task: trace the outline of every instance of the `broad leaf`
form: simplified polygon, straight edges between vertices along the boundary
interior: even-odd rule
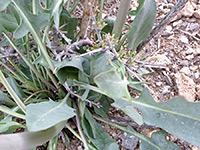
[[[84,73],[89,74],[89,61],[86,59],[82,57],[78,58],[72,58],[72,60],[69,60],[68,58],[64,59],[62,62],[55,62],[54,64],[57,69],[57,73],[56,73],[61,83],[64,83],[69,77],[73,79],[78,79],[78,74],[80,69],[81,72],[86,72]]]
[[[96,123],[96,122],[93,118],[89,111],[88,110],[85,114],[85,116],[82,120],[82,125],[85,132],[88,137],[94,145],[98,150],[117,150],[119,149],[117,143],[111,138],[107,132],[103,130],[100,124]]]
[[[174,143],[166,140],[166,132],[164,131],[158,131],[160,132],[156,132],[152,134],[151,138],[151,142],[156,145],[161,149],[159,150],[180,150],[180,148]],[[140,150],[144,150],[151,149],[149,150],[153,149],[152,150],[154,149],[154,146],[150,145],[149,142],[145,141],[141,141],[140,146]]]
[[[2,11],[10,4],[11,0],[0,0],[0,11]]]
[[[93,56],[93,60],[90,63],[90,77],[92,82],[93,80],[93,78],[97,75],[103,72],[107,71],[113,67],[108,63],[108,60],[113,58],[110,54],[106,53],[100,53],[102,54],[98,54]]]
[[[122,98],[130,99],[130,95],[127,87],[128,83],[128,81],[125,76],[123,77],[120,71],[119,73],[117,70],[111,69],[111,70],[101,73],[94,78],[94,81],[101,90],[108,96],[114,99],[124,99]]]
[[[58,102],[54,102],[50,100],[51,101],[45,102],[43,102],[35,104],[31,104],[27,106],[27,111],[26,118],[28,130],[34,132],[32,131],[37,131],[44,130],[55,125],[56,124],[63,121],[67,121],[67,120],[75,115],[74,110],[66,104],[64,100],[63,101],[62,103]]]
[[[2,33],[4,30],[8,30],[6,31],[12,32],[16,29],[18,25],[16,20],[12,15],[3,13],[0,13],[0,37]]]
[[[6,94],[1,91],[0,92],[0,105],[4,104],[7,105],[14,106],[17,104],[9,98]]]
[[[15,0],[15,3],[18,8],[19,6],[18,10],[19,8],[21,12],[25,16],[21,17],[20,27],[19,25],[18,29],[14,32],[14,37],[17,38],[21,38],[27,34],[29,32],[35,32],[39,35],[41,29],[43,29],[48,23],[49,25],[50,19],[50,15],[46,13],[41,14],[37,15],[32,14],[28,8],[25,0]]]
[[[155,102],[152,97],[146,89],[142,91],[141,96],[137,99],[132,101],[133,105],[137,107],[142,113],[143,118],[145,123],[155,126],[161,127],[162,128],[171,133],[179,138],[184,140],[197,146],[200,146],[200,112],[196,110],[200,109],[200,104],[199,102],[195,103],[191,103],[186,101],[184,98],[180,97],[176,97],[171,99],[166,102],[160,103]]]
[[[135,50],[139,43],[148,36],[153,25],[155,20],[156,14],[156,4],[155,0],[145,0],[143,5],[139,12],[137,14],[133,22],[132,26],[129,31],[127,35],[128,39],[128,48],[134,50]]]
[[[0,135],[0,149],[3,150],[27,150],[33,148],[46,142],[51,139],[55,136],[62,130],[66,123],[67,122],[63,121],[50,128],[49,128],[46,130],[35,132],[25,132],[21,133],[11,134]]]
[[[20,127],[25,127],[23,125],[16,122],[12,122],[14,121],[10,122],[0,122],[0,133],[7,133],[5,134],[13,133],[16,129]]]

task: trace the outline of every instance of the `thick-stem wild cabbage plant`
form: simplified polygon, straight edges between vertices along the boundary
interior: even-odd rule
[[[90,15],[84,39],[79,39],[79,32],[77,31],[78,19],[71,16],[79,0],[74,1],[72,5],[69,0],[0,0],[0,34],[2,35],[1,46],[12,46],[19,57],[17,64],[10,59],[6,51],[1,51],[1,57],[7,57],[7,64],[1,59],[0,80],[4,88],[0,92],[1,112],[0,133],[0,149],[11,150],[15,149],[20,150],[34,149],[37,146],[45,143],[49,140],[48,149],[56,149],[56,144],[60,136],[68,147],[68,135],[61,129],[66,128],[72,132],[76,137],[82,141],[86,150],[115,150],[119,149],[117,144],[102,127],[96,120],[108,124],[124,131],[129,136],[136,136],[140,141],[139,146],[141,150],[151,149],[152,150],[168,150],[181,149],[174,143],[170,142],[165,139],[166,131],[197,146],[200,146],[200,114],[197,110],[200,106],[200,103],[190,103],[179,97],[172,98],[166,102],[160,103],[155,102],[149,92],[145,87],[146,83],[141,81],[131,62],[135,50],[140,42],[148,36],[155,20],[156,12],[156,5],[155,0],[139,0],[139,5],[137,9],[131,11],[136,16],[131,26],[126,34],[121,35],[130,4],[130,0],[125,0],[121,1],[119,12],[116,20],[113,26],[113,20],[105,20],[106,24],[101,21],[101,12],[97,17],[92,9],[95,3],[95,0],[88,2],[90,9]],[[111,106],[120,109],[136,122],[140,125],[144,123],[162,128],[164,130],[153,133],[151,137],[147,137],[137,132],[129,126],[125,127],[106,120],[108,111]],[[138,98],[133,98],[128,88],[132,88],[141,94]],[[77,125],[78,132],[71,128],[69,123],[69,119]],[[91,28],[94,29],[93,35],[93,39],[88,39],[87,34]],[[18,133],[14,133],[18,128],[25,132]],[[101,0],[100,10],[102,11],[103,0]],[[140,114],[135,109],[140,110]],[[99,30],[102,26],[103,30]]]

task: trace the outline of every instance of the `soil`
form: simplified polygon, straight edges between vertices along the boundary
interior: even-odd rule
[[[144,75],[143,77],[149,84],[148,86],[152,95],[157,102],[161,102],[166,101],[175,96],[182,96],[188,101],[195,102],[200,100],[200,45],[200,7],[200,0],[194,0],[187,3],[185,7],[180,11],[156,37],[152,39],[149,43],[136,57],[135,65],[147,69],[152,75]],[[110,120],[114,117],[115,122],[124,125],[130,125],[137,131],[145,135],[150,136],[154,132],[161,130],[161,129],[152,127],[147,125],[145,126],[137,126],[122,112],[111,107],[109,114],[111,116]],[[135,148],[131,147],[125,143],[124,132],[103,123],[103,127],[119,145],[121,150],[139,150],[139,141]],[[159,21],[163,19],[164,17],[176,3],[176,1],[168,0],[156,0],[157,4],[157,15],[155,25],[157,25]],[[120,1],[118,0],[110,0],[105,3],[104,8],[103,18],[113,17],[113,18],[117,16],[118,8]],[[173,142],[177,143],[182,150],[200,150],[199,148],[176,137],[168,133],[166,139]],[[65,150],[83,150],[83,145],[80,141],[73,137],[71,140],[71,146]],[[133,16],[128,16],[126,24],[128,27],[134,18]],[[137,5],[136,1],[131,1],[131,9],[135,9]],[[81,3],[80,5],[78,14],[81,14],[82,8]],[[122,121],[126,120],[126,122]]]

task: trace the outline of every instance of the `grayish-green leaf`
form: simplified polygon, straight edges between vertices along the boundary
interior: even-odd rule
[[[49,128],[46,130],[35,132],[29,132],[10,134],[0,135],[0,149],[3,150],[27,150],[33,148],[46,142],[51,139],[55,136],[62,130],[66,123],[66,121],[63,121],[50,128]]]
[[[139,43],[148,36],[153,25],[155,20],[156,14],[156,4],[155,0],[145,0],[143,6],[137,14],[133,22],[132,26],[129,31],[127,35],[128,39],[128,48],[130,49],[135,50]]]
[[[15,2],[19,8],[25,16],[27,20],[25,21],[23,17],[21,17],[21,21],[19,26],[15,32],[14,33],[14,37],[17,38],[21,38],[27,34],[27,33],[31,31],[30,27],[28,26],[27,22],[28,20],[31,25],[31,27],[35,30],[38,35],[39,35],[41,29],[42,29],[47,25],[49,24],[50,20],[50,15],[46,13],[41,14],[37,15],[32,14],[28,8],[26,4],[25,0],[15,0]]]
[[[111,69],[111,70],[103,72],[98,75],[94,78],[94,81],[101,90],[108,96],[114,99],[124,99],[122,98],[130,99],[130,95],[127,87],[128,83],[128,81],[124,75],[124,78],[121,74],[121,72],[119,72],[116,70]]]
[[[11,0],[0,0],[0,11],[2,11],[10,4]]]
[[[3,105],[1,104],[9,105],[13,106],[17,104],[9,98],[6,94],[1,91],[0,92],[0,104]]]
[[[122,100],[115,100],[115,102],[111,105],[121,110],[126,114],[138,124],[140,125],[144,123],[143,120],[142,116],[134,109],[134,107],[130,102]]]
[[[2,31],[7,30],[10,32],[12,32],[16,29],[18,25],[16,20],[12,15],[3,13],[0,13],[0,37],[2,33]]]
[[[182,139],[197,146],[200,146],[200,112],[196,110],[200,109],[200,104],[199,102],[193,103],[187,102],[184,98],[180,97],[175,97],[171,99],[166,102],[160,103],[155,102],[152,97],[149,93],[148,90],[144,89],[146,90],[142,91],[141,96],[137,99],[132,101],[133,105],[137,107],[142,113],[143,117],[145,123],[155,126],[161,127],[162,128],[181,139]]]
[[[164,131],[158,131],[160,132],[156,132],[152,134],[151,138],[151,142],[155,144],[156,145],[162,149],[160,150],[180,150],[180,148],[174,143],[166,140],[166,132]],[[153,149],[152,150],[155,148],[149,144],[149,143],[145,141],[141,141],[140,146],[140,150],[144,150],[151,149],[149,150]]]
[[[62,121],[67,121],[67,120],[75,115],[74,110],[70,107],[63,101],[62,103],[58,102],[54,102],[50,100],[51,101],[45,102],[43,102],[35,104],[31,104],[27,106],[27,111],[26,118],[28,130],[34,132],[32,131],[37,131],[44,130],[55,125],[56,124]]]
[[[122,0],[121,2],[120,0],[120,5],[116,20],[115,25],[114,23],[113,33],[113,35],[114,33],[116,38],[120,36],[122,31],[122,29],[125,23],[126,17],[127,16],[130,5],[131,0]]]
[[[88,137],[94,145],[98,150],[118,150],[119,148],[117,144],[109,135],[106,131],[104,131],[100,124],[96,123],[96,122],[93,118],[89,111],[84,115],[86,115],[84,119],[82,121],[82,125],[85,132]]]
[[[16,122],[12,122],[14,121],[10,122],[0,122],[0,133],[5,133],[10,134],[8,133],[13,133],[13,130],[14,132],[17,128],[21,127],[25,127],[23,125]]]

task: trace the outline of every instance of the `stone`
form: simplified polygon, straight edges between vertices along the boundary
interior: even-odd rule
[[[122,140],[122,146],[130,150],[134,150],[137,145],[137,144],[139,140],[134,136],[129,136],[125,133],[124,133],[121,138]]]
[[[190,47],[186,50],[186,52],[184,53],[189,54],[194,54],[195,53],[195,49],[194,49]]]
[[[191,74],[190,69],[187,67],[183,67],[180,71],[180,72],[186,74],[184,75],[190,76]]]
[[[173,26],[168,25],[167,27],[166,25],[166,30],[169,32],[171,32],[173,28],[171,27]]]
[[[200,77],[200,73],[198,72],[197,71],[194,75],[195,79],[198,79]]]
[[[194,57],[194,55],[192,54],[185,57],[187,60],[192,60]]]
[[[190,4],[192,3],[188,2],[187,2],[185,6],[180,12],[183,16],[187,17],[191,17],[193,15],[194,11],[194,6]]]
[[[171,62],[167,57],[166,55],[162,54],[157,54],[157,55],[150,57],[148,61],[149,62],[157,64],[163,64],[167,65],[171,64]]]
[[[188,39],[185,35],[181,35],[179,38],[179,39],[182,43],[189,44],[189,40]]]
[[[194,16],[199,19],[200,19],[200,9],[198,9],[194,11]]]
[[[179,73],[179,72],[175,74],[176,82],[178,90],[178,92],[179,96],[180,96],[184,97],[187,101],[192,102],[196,101],[195,100],[196,94],[196,88],[195,90],[196,85],[193,80],[189,77],[184,74],[186,73]]]
[[[158,86],[161,86],[162,84],[162,82],[156,82],[157,87]]]
[[[194,71],[198,69],[198,66],[196,65],[192,65],[191,67],[190,65],[190,70]]]

